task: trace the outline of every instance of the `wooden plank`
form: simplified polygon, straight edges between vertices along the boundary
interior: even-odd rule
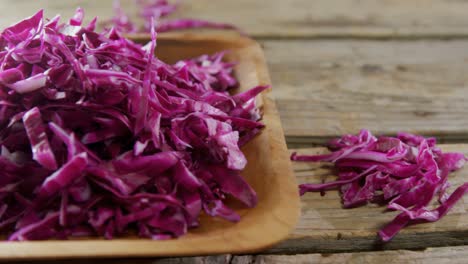
[[[468,2],[464,1],[422,0],[409,1],[405,0],[382,1],[368,0],[319,0],[315,1],[305,0],[261,0],[257,1],[245,0],[219,0],[215,1],[207,0],[186,0],[175,16],[199,18],[235,24],[253,36],[263,38],[293,37],[298,38],[327,37],[352,37],[377,38],[400,37],[414,38],[421,37],[468,37],[468,17],[466,13]],[[108,18],[112,15],[112,0],[104,0],[94,1],[90,0],[70,1],[40,0],[1,0],[0,5],[0,27],[3,27],[34,12],[40,8],[46,8],[46,13],[50,16],[61,13],[66,17],[70,16],[77,5],[85,8],[89,17],[98,16],[103,19]],[[136,17],[136,9],[133,0],[121,0],[122,4],[132,17]]]
[[[462,246],[460,247],[432,248],[422,251],[414,251],[400,250],[390,251],[368,252],[333,254],[316,254],[294,255],[271,255],[249,256],[234,256],[233,261],[228,262],[234,264],[261,264],[266,263],[277,264],[296,264],[319,263],[323,264],[340,263],[349,263],[353,264],[370,263],[419,263],[458,264],[467,263],[468,255],[468,246]],[[197,263],[195,262],[186,262],[189,263]]]
[[[458,247],[452,247],[430,248],[421,251],[399,250],[388,251],[366,252],[327,254],[311,254],[289,255],[258,255],[254,256],[250,255],[242,256],[225,255],[201,257],[168,258],[160,259],[131,259],[109,260],[78,260],[68,261],[69,264],[88,264],[92,263],[109,264],[206,264],[277,264],[298,264],[319,263],[323,264],[340,263],[354,263],[358,264],[365,263],[386,263],[390,264],[395,263],[427,263],[450,264],[465,264],[468,258],[468,246],[460,246]],[[18,262],[18,264],[39,264],[43,263],[54,264],[63,263],[58,261],[50,261],[46,262]]]
[[[328,191],[324,197],[317,193],[308,193],[302,197],[302,216],[295,230],[287,240],[267,251],[273,253],[299,253],[322,252],[328,253],[384,249],[420,249],[435,246],[461,245],[468,244],[468,196],[466,196],[452,209],[450,213],[436,223],[426,223],[405,228],[390,243],[381,243],[377,237],[377,231],[396,216],[397,212],[384,212],[386,208],[372,204],[352,209],[343,209],[338,191]],[[329,181],[336,178],[330,170],[331,168],[325,164],[297,162],[293,162],[294,169],[299,183]],[[468,166],[450,175],[450,181],[452,185],[450,192],[463,183],[468,181]],[[440,145],[444,151],[459,151],[468,155],[468,143],[458,145]],[[322,147],[313,149],[301,149],[299,153],[317,153],[326,152]]]
[[[367,128],[378,134],[393,134],[399,131],[408,131],[437,136],[446,139],[466,140],[468,127],[468,96],[468,89],[468,40],[438,41],[397,41],[321,40],[269,40],[262,41],[270,71],[275,95],[288,141],[296,146],[303,144],[319,143],[329,138],[346,133],[354,133],[363,128]]]

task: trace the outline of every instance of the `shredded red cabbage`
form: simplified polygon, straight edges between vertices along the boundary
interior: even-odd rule
[[[369,203],[387,203],[389,209],[401,212],[396,218],[379,231],[379,235],[383,241],[389,241],[403,228],[408,225],[424,222],[433,222],[438,220],[446,214],[450,208],[468,192],[468,183],[464,183],[450,195],[445,192],[449,186],[448,177],[449,173],[462,168],[467,158],[461,153],[444,153],[436,146],[436,139],[405,133],[400,133],[395,137],[375,137],[367,130],[363,130],[357,135],[346,135],[329,143],[331,153],[320,155],[302,155],[292,154],[291,159],[295,161],[333,162],[338,171],[338,181],[320,184],[300,184],[300,190],[301,196],[307,192],[322,191],[339,187],[342,195],[343,207],[348,208],[354,207]],[[434,197],[437,197],[440,205],[433,209],[429,208]]]
[[[247,161],[239,148],[261,130],[259,109],[255,106],[255,97],[268,87],[263,86],[232,96],[227,92],[238,84],[232,74],[234,64],[223,61],[223,53],[180,61],[171,66],[155,57],[156,33],[152,27],[152,41],[143,47],[123,37],[115,30],[98,33],[94,31],[96,18],[88,25],[82,25],[84,14],[83,9],[78,9],[75,16],[67,23],[61,24],[58,16],[50,20],[44,20],[42,11],[4,30],[0,35],[0,166],[0,229],[10,240],[59,239],[76,236],[104,236],[108,239],[127,234],[133,230],[140,236],[155,239],[164,239],[181,236],[190,228],[198,226],[201,212],[231,221],[239,221],[239,215],[224,203],[227,196],[235,197],[249,207],[254,207],[258,201],[255,192],[240,175]]]
[[[144,28],[140,30],[123,10],[120,4],[119,0],[114,0],[114,16],[107,24],[111,26],[120,32],[125,33],[150,32],[154,26],[157,32],[165,32],[179,30],[198,28],[225,29],[232,29],[241,32],[238,28],[231,24],[214,22],[201,19],[186,18],[178,19],[167,19],[167,17],[176,11],[180,5],[181,0],[175,3],[171,3],[167,0],[135,0],[135,3],[139,10],[139,17],[143,19],[144,23]],[[150,23],[154,19],[154,24]]]

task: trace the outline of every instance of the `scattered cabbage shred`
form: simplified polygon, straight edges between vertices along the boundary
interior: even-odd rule
[[[329,147],[332,152],[328,154],[318,155],[298,155],[294,153],[291,158],[296,161],[327,162],[332,162],[338,171],[338,181],[318,184],[300,184],[300,193],[323,191],[330,189],[339,188],[342,195],[343,207],[348,208],[354,207],[369,203],[389,204],[387,209],[401,211],[394,219],[379,231],[379,235],[383,241],[390,241],[404,226],[425,222],[433,222],[438,220],[446,214],[468,191],[468,183],[461,184],[451,195],[446,192],[450,185],[448,181],[449,173],[462,168],[467,158],[461,153],[444,153],[436,146],[436,139],[405,133],[400,133],[395,137],[375,137],[367,130],[362,130],[359,135],[346,135],[330,142]],[[438,205],[434,205],[432,200],[437,197]]]
[[[233,25],[225,23],[214,22],[201,19],[187,18],[183,18],[167,19],[167,17],[174,13],[178,8],[182,1],[178,1],[175,3],[171,3],[167,0],[135,0],[135,4],[139,12],[139,16],[144,22],[144,29],[139,29],[122,8],[119,0],[115,0],[113,5],[114,13],[114,17],[106,23],[123,33],[127,33],[150,32],[153,28],[158,32],[163,32],[199,28],[224,29],[232,29],[243,33]],[[151,23],[153,19],[155,22]]]
[[[79,8],[69,23],[59,23],[60,16],[45,21],[42,11],[4,30],[0,35],[0,175],[0,229],[12,240],[62,239],[79,236],[103,236],[108,239],[133,232],[142,237],[164,239],[182,236],[190,228],[198,226],[201,212],[231,221],[239,221],[239,215],[225,204],[227,196],[235,197],[248,207],[256,206],[257,200],[255,192],[239,174],[246,165],[246,160],[239,148],[261,130],[260,114],[255,105],[255,97],[268,87],[260,86],[246,92],[232,96],[227,92],[238,84],[232,75],[233,64],[222,61],[223,53],[180,61],[171,66],[154,57],[156,34],[152,29],[152,41],[145,46],[138,45],[123,37],[114,28],[99,34],[95,32],[96,18],[87,25],[82,25],[84,14]]]

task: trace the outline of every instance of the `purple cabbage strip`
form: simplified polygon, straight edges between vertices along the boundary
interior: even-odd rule
[[[214,22],[204,20],[196,19],[175,19],[177,20],[164,21],[160,22],[157,27],[157,32],[167,32],[171,31],[189,29],[200,28],[223,29],[232,29],[237,30],[237,28],[231,24]]]
[[[407,133],[398,133],[397,137],[375,137],[367,130],[362,130],[359,135],[345,135],[340,138],[330,141],[329,146],[331,153],[318,155],[299,155],[293,152],[291,159],[295,161],[326,162],[333,162],[338,171],[339,179],[332,182],[316,184],[312,183],[300,185],[300,193],[323,191],[333,188],[340,188],[344,207],[348,208],[368,203],[385,201],[390,209],[402,212],[377,233],[385,243],[390,240],[402,229],[408,225],[424,222],[434,222],[443,217],[468,191],[468,183],[464,183],[450,195],[445,192],[449,186],[448,177],[450,172],[462,168],[466,161],[464,154],[460,153],[444,153],[435,145],[437,140]],[[427,208],[434,198],[438,198],[440,205],[434,209]],[[361,184],[363,178],[365,178],[365,183]]]
[[[144,16],[156,20],[151,27],[152,38],[148,45],[142,46],[122,37],[118,32],[130,32],[135,30],[124,15],[119,18],[115,31],[95,32],[96,19],[83,26],[84,10],[79,8],[68,23],[61,24],[59,15],[45,23],[42,11],[2,31],[0,37],[0,162],[2,166],[0,181],[0,230],[12,240],[65,239],[76,236],[101,236],[110,239],[132,233],[152,239],[167,239],[184,235],[189,229],[200,225],[199,218],[201,213],[231,221],[239,221],[240,217],[225,201],[231,196],[251,208],[258,203],[256,193],[240,175],[247,161],[240,148],[261,131],[263,127],[254,98],[269,87],[259,86],[233,97],[229,92],[238,85],[233,75],[234,64],[223,61],[224,52],[180,61],[173,65],[167,64],[155,57],[158,16],[163,17],[174,11],[176,7],[160,0],[145,11]],[[447,157],[452,167],[458,167],[457,156]],[[116,2],[116,11],[123,14]]]
[[[34,107],[26,112],[23,117],[23,124],[29,139],[31,145],[33,157],[34,161],[35,160],[44,167],[51,170],[57,170],[57,163],[53,152],[50,146],[42,119],[41,114],[38,108]]]
[[[237,27],[231,24],[214,22],[201,19],[186,18],[176,19],[167,19],[167,17],[174,13],[178,8],[182,1],[178,1],[177,3],[171,3],[166,0],[135,0],[135,3],[139,10],[139,16],[144,22],[144,29],[138,30],[135,24],[123,10],[119,0],[115,0],[113,5],[114,15],[106,24],[112,27],[122,33],[132,33],[145,32],[149,33],[153,30],[160,32],[165,32],[198,28],[221,29],[225,29],[236,30],[243,34]],[[153,19],[155,23],[151,23]]]

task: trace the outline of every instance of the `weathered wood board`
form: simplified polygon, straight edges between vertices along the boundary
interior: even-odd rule
[[[271,255],[249,256],[234,256],[232,261],[228,263],[235,264],[292,264],[304,264],[315,263],[322,264],[345,263],[357,264],[368,263],[383,263],[390,264],[394,263],[405,264],[428,263],[447,264],[463,264],[467,263],[468,257],[468,246],[460,247],[432,248],[420,251],[397,250],[393,251],[367,252],[346,253],[338,254],[316,254],[294,255]],[[164,262],[168,264],[172,262]]]
[[[331,37],[386,38],[393,37],[415,38],[426,37],[468,37],[468,18],[466,11],[468,7],[467,1],[421,0],[408,1],[404,0],[383,1],[367,0],[318,0],[314,1],[306,0],[235,0],[198,0],[190,1],[182,1],[182,8],[173,16],[198,18],[234,24],[241,28],[254,37],[267,38],[292,38]],[[112,0],[101,0],[97,1],[85,0],[76,1],[36,0],[32,1],[24,0],[2,0],[0,4],[0,28],[37,11],[40,8],[46,8],[46,15],[53,16],[59,12],[66,18],[70,17],[77,6],[81,6],[87,10],[88,20],[95,16],[99,16],[102,20],[107,19],[112,15]],[[136,17],[136,9],[133,0],[121,0],[122,4],[128,12],[131,17]]]
[[[408,131],[435,136],[453,141],[468,138],[468,76],[468,41],[463,40],[445,41],[414,41],[308,40],[271,40],[262,42],[272,78],[273,90],[278,106],[288,142],[299,148],[310,142],[323,142],[325,138],[335,137],[345,133],[354,133],[363,128],[367,128],[378,134],[394,134],[399,131]]]
[[[431,263],[444,264],[465,264],[468,258],[468,246],[461,246],[457,247],[452,247],[430,248],[418,251],[400,250],[369,252],[344,253],[328,254],[309,254],[287,255],[246,255],[242,256],[230,255],[224,255],[200,257],[171,258],[155,259],[132,259],[110,260],[80,260],[68,261],[69,264],[88,264],[92,263],[109,264],[177,264],[185,263],[186,264],[307,264],[311,263],[322,264],[345,263],[356,264],[368,263],[405,264]],[[40,262],[16,262],[19,264],[40,264]],[[53,264],[58,264],[63,262],[57,261],[42,262],[42,263]]]

